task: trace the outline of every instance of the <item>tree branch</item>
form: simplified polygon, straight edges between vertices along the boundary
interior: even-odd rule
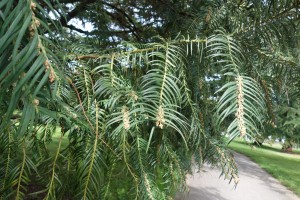
[[[139,31],[134,22],[132,18],[123,10],[115,5],[107,3],[108,2],[102,1],[103,5],[104,5],[108,6],[112,8],[125,17],[128,21],[125,22],[115,15],[114,14],[107,11],[107,14],[111,16],[111,18],[115,19],[116,20],[122,25],[129,29],[134,36],[140,41],[141,38],[140,37],[138,34]]]

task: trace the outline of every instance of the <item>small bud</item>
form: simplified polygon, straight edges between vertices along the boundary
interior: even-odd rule
[[[162,130],[165,122],[164,113],[164,111],[161,105],[160,105],[158,109],[158,112],[156,118],[157,122],[156,120],[156,126],[160,127]]]
[[[30,6],[31,10],[35,11],[36,9],[36,4],[33,2],[32,1]]]
[[[36,27],[39,27],[40,25],[40,21],[37,19],[34,20]]]
[[[34,30],[34,26],[35,25],[31,24],[28,29],[29,29],[30,32],[33,32]]]
[[[49,77],[49,82],[52,83],[55,81],[55,73],[53,69],[51,67]]]
[[[244,104],[243,106],[244,101],[243,84],[243,78],[242,76],[238,76],[236,77],[237,91],[237,110],[235,114],[236,119],[237,117],[239,132],[240,132],[240,136],[242,137],[246,135],[246,130],[244,118]]]
[[[34,31],[30,31],[29,34],[30,39],[32,39],[34,37],[35,33]]]
[[[235,174],[231,175],[233,176],[234,182],[236,184],[240,183],[239,182],[239,177]]]
[[[135,91],[131,91],[130,95],[135,101],[139,98],[138,97]]]
[[[47,71],[50,67],[50,64],[48,58],[44,63],[44,65]]]
[[[125,130],[129,130],[130,128],[130,124],[129,111],[128,107],[124,106],[122,109],[123,116],[123,120],[124,128]]]
[[[35,99],[31,102],[35,105],[33,106],[38,106],[39,104],[39,100],[37,99]]]

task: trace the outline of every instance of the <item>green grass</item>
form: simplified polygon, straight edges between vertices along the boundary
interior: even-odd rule
[[[61,132],[59,127],[58,126],[52,136],[52,141],[47,145],[47,149],[48,147],[49,152],[54,154],[56,152],[59,145],[59,141],[61,136]],[[67,136],[68,138],[68,132],[63,136],[61,145],[61,149],[65,148],[69,143]]]
[[[281,152],[281,147],[278,145],[264,145],[260,147],[256,147],[254,148],[240,141],[233,141],[229,146],[229,148],[235,151],[243,154],[247,156],[259,165],[274,177],[280,181],[284,185],[294,192],[300,197],[300,155],[299,150],[293,150],[293,153],[285,153]]]

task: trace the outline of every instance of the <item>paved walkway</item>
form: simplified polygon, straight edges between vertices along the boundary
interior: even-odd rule
[[[200,173],[195,173],[193,177],[189,176],[187,178],[187,182],[189,189],[189,193],[184,195],[183,194],[179,195],[174,199],[179,200],[300,200],[300,198],[298,197],[281,184],[248,158],[238,153],[234,153],[236,161],[238,165],[239,169],[239,175],[240,181],[235,190],[233,184],[228,185],[228,180],[224,180],[224,177],[219,178],[220,172],[218,169],[212,169],[208,166],[204,166]]]

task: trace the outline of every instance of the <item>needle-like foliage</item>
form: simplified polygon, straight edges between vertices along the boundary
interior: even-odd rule
[[[176,26],[178,35],[169,39],[162,37],[147,38],[146,42],[123,42],[113,47],[113,42],[105,50],[95,37],[83,37],[69,32],[64,27],[67,23],[59,16],[64,16],[64,10],[68,1],[3,0],[0,4],[0,170],[0,199],[170,199],[180,190],[185,190],[185,175],[192,172],[195,165],[200,169],[205,162],[221,169],[224,177],[238,184],[238,172],[233,157],[226,147],[226,143],[239,136],[254,139],[263,131],[262,125],[268,122],[268,116],[272,118],[272,100],[277,95],[288,91],[286,85],[278,90],[272,83],[272,77],[285,78],[284,84],[293,83],[296,94],[299,74],[299,55],[293,51],[300,42],[295,30],[299,30],[299,6],[296,1],[251,1],[205,2],[196,14],[189,14],[191,21],[187,20],[182,29]],[[110,1],[101,1],[102,5],[111,6]],[[290,28],[294,30],[289,37],[286,31]],[[185,9],[191,8],[192,4]]]

